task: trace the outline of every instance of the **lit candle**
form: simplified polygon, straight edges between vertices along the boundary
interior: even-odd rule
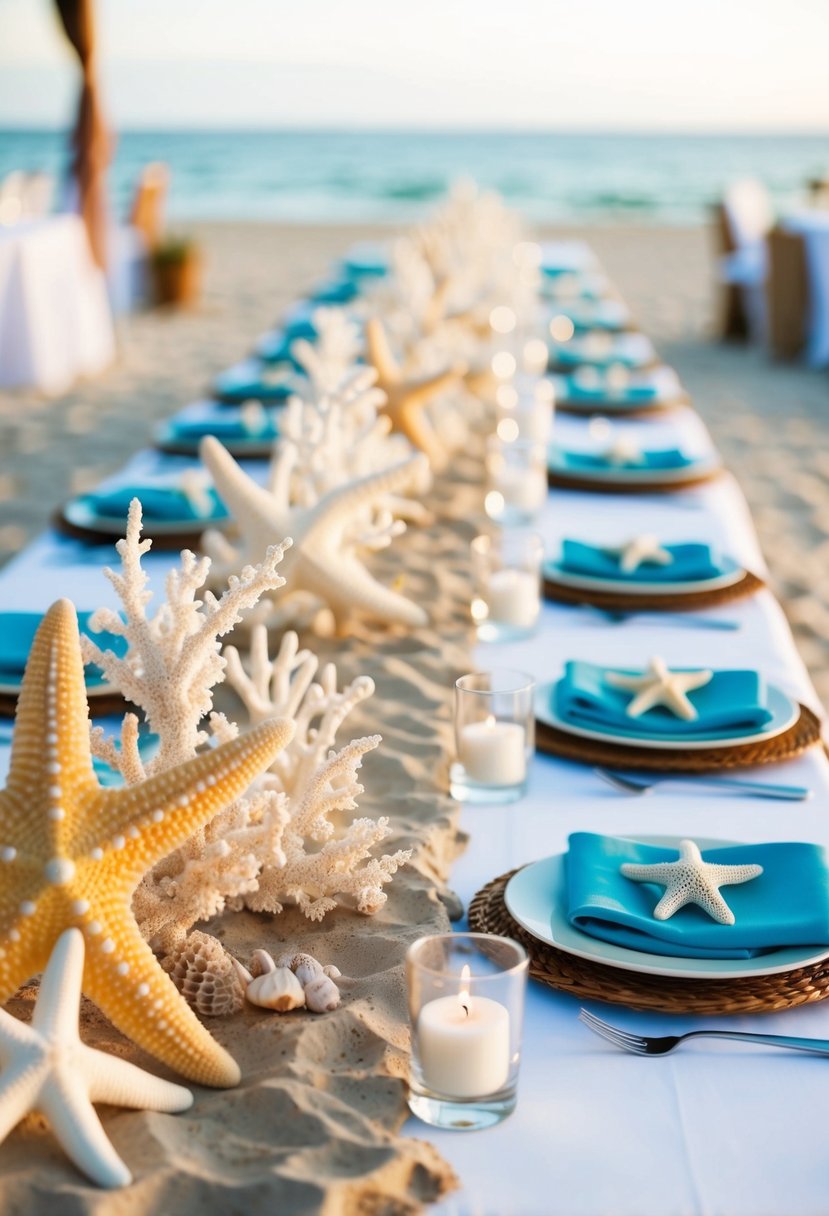
[[[531,628],[536,622],[540,609],[539,579],[535,574],[519,569],[506,568],[495,571],[490,577],[487,590],[487,602],[489,619],[497,623],[508,625],[518,628]]]
[[[519,785],[526,779],[525,730],[519,723],[498,721],[490,716],[486,720],[465,725],[458,731],[458,758],[469,780],[482,785],[507,786]]]
[[[465,986],[459,994],[430,1000],[421,1010],[417,1025],[420,1062],[425,1085],[436,1093],[450,1098],[469,1099],[495,1093],[508,1081],[510,1057],[510,1034],[509,1015],[505,1006],[494,1000],[480,996],[471,997],[468,990],[470,971],[467,965],[463,970],[461,984]]]

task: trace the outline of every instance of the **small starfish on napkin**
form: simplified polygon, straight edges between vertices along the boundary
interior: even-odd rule
[[[632,438],[624,436],[617,436],[610,445],[602,452],[602,456],[607,463],[612,466],[645,465],[645,458],[638,444]]]
[[[735,865],[714,864],[705,862],[697,845],[692,840],[681,840],[678,861],[649,864],[624,863],[621,867],[622,875],[636,882],[647,882],[665,886],[666,890],[654,909],[653,915],[656,920],[666,920],[682,907],[690,903],[696,904],[719,924],[730,925],[735,923],[735,916],[719,892],[719,886],[740,884],[752,880],[763,873],[763,867],[755,864]]]
[[[686,694],[707,685],[713,677],[712,670],[686,671],[671,671],[662,658],[657,656],[651,659],[647,671],[640,676],[614,672],[607,673],[604,680],[612,687],[637,693],[626,707],[626,715],[635,719],[656,706],[663,706],[678,717],[687,721],[694,721],[699,715]]]
[[[632,573],[645,563],[662,566],[670,565],[674,561],[672,554],[667,550],[661,547],[656,536],[651,534],[636,536],[620,547],[609,551],[619,558],[620,570],[626,573]]]

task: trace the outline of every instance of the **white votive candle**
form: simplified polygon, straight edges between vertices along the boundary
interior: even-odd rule
[[[507,786],[519,785],[526,779],[525,730],[520,724],[512,722],[501,722],[489,716],[485,721],[469,723],[461,728],[458,734],[458,758],[469,780],[482,785]]]
[[[539,579],[535,574],[519,569],[506,568],[495,571],[490,577],[487,590],[488,617],[491,621],[517,628],[531,628],[536,622],[540,609]]]
[[[545,502],[548,490],[545,470],[525,469],[507,467],[499,471],[494,479],[494,486],[502,495],[505,506],[531,514],[537,513]]]
[[[460,1099],[482,1097],[496,1092],[504,1086],[509,1076],[510,1050],[509,1014],[505,1006],[490,998],[460,994],[433,1000],[423,1006],[418,1019],[419,1056],[424,1085],[441,1096]]]

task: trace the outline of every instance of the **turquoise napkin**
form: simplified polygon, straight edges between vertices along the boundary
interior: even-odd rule
[[[670,564],[662,565],[652,562],[643,562],[636,570],[629,572],[621,571],[620,556],[606,549],[583,542],[564,539],[558,568],[568,573],[615,580],[626,583],[695,581],[715,577],[723,572],[721,559],[707,544],[699,543],[666,544],[662,547],[674,558]]]
[[[679,448],[661,450],[641,451],[642,459],[638,461],[610,462],[605,454],[571,451],[558,449],[558,454],[565,466],[575,469],[628,470],[668,470],[685,468],[695,463],[694,459],[688,456]]]
[[[560,391],[556,392],[559,400],[567,400],[606,403],[609,390],[605,382],[601,380],[596,386],[586,386],[571,375],[561,377]],[[640,402],[645,403],[657,400],[659,395],[659,389],[656,384],[646,381],[637,381],[613,391],[611,401],[620,403]],[[554,351],[551,357],[554,363],[578,365],[587,362],[593,364],[593,360],[586,360],[577,353],[561,348]],[[628,366],[624,359],[611,356],[594,365],[599,366],[604,364],[621,362]]]
[[[279,433],[275,410],[271,409],[266,410],[262,429],[250,430],[243,425],[241,414],[223,405],[198,411],[190,411],[170,419],[169,432],[173,437],[197,440],[206,435],[212,435],[224,441],[230,440],[259,441],[265,442],[275,439]]]
[[[628,717],[625,710],[636,693],[612,687],[604,680],[608,671],[619,671],[623,674],[640,675],[642,670],[608,668],[579,660],[567,662],[564,676],[554,685],[551,693],[556,714],[564,721],[576,726],[610,731],[632,739],[668,734],[695,737],[725,738],[761,731],[771,720],[772,714],[767,705],[765,680],[759,673],[749,670],[717,670],[708,684],[687,694],[699,717],[691,721],[681,719],[662,706],[653,707],[637,718]],[[682,668],[684,672],[700,668]]]
[[[726,865],[760,864],[764,873],[746,883],[724,886],[721,893],[736,917],[734,925],[719,925],[694,905],[686,905],[665,921],[654,920],[652,912],[664,892],[664,886],[637,882],[620,875],[622,863],[649,864],[677,860],[679,850],[589,833],[575,833],[569,837],[569,851],[565,859],[567,919],[572,926],[591,937],[648,953],[682,957],[748,959],[781,947],[829,945],[829,876],[826,851],[818,845],[795,842],[736,845],[703,850],[703,861]]]
[[[353,278],[344,277],[339,279],[317,284],[312,290],[309,297],[312,302],[317,305],[342,305],[350,303],[359,293],[359,289]]]
[[[40,612],[0,612],[0,682],[17,684],[22,678],[35,634],[44,615]],[[108,632],[93,633],[87,626],[92,613],[82,611],[78,615],[79,629],[93,639],[101,649],[110,650],[120,657],[126,653],[127,643],[125,639]],[[89,664],[85,669],[86,683],[91,686],[103,683],[103,674],[97,666]]]
[[[247,400],[257,400],[263,403],[283,403],[296,392],[295,376],[296,372],[293,364],[285,364],[284,376],[272,383],[262,380],[263,367],[250,372],[241,373],[235,369],[231,369],[218,375],[214,382],[214,391],[221,400],[230,403],[241,403]]]
[[[286,376],[296,372],[302,373],[302,366],[292,357],[291,346],[294,339],[286,336],[281,328],[269,332],[260,339],[256,347],[256,355],[272,368],[283,363]]]
[[[312,318],[317,305],[311,301],[305,300],[294,305],[283,318],[282,327],[287,341],[292,342],[300,338],[310,341],[315,341],[319,334]]]
[[[388,274],[389,268],[387,255],[382,247],[367,243],[357,245],[342,258],[340,265],[343,272],[350,277],[358,279],[369,277],[382,277]]]
[[[112,518],[126,518],[131,500],[136,497],[141,499],[143,518],[150,521],[187,522],[198,520],[213,522],[227,517],[227,511],[213,487],[207,488],[205,492],[211,503],[211,513],[205,516],[197,514],[189,498],[179,489],[173,486],[135,485],[125,485],[107,492],[94,493],[84,496],[84,500],[101,516]]]

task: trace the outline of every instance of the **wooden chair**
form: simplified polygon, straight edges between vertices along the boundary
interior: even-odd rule
[[[763,339],[765,334],[765,312],[764,285],[766,274],[765,238],[772,225],[772,215],[769,197],[761,183],[748,179],[732,183],[726,191],[723,201],[715,209],[715,226],[719,249],[719,279],[722,291],[720,333],[724,339]]]
[[[767,307],[769,348],[774,356],[781,359],[795,359],[802,354],[806,343],[809,299],[809,281],[804,238],[800,233],[786,231],[777,225],[771,231],[767,239],[768,254]]]

